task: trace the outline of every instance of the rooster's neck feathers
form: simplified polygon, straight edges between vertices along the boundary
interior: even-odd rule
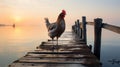
[[[56,23],[60,23],[61,20],[64,19],[65,15],[62,13],[60,13],[57,19]]]

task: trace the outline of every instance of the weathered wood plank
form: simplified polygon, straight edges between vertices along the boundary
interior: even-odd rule
[[[89,25],[94,25],[94,22],[86,22],[88,26]]]
[[[10,66],[8,67],[102,67],[98,64],[47,64],[33,63],[14,63]]]
[[[43,64],[41,63],[52,64],[99,64],[99,61],[95,59],[91,58],[93,59],[21,59],[15,62],[24,63],[40,63]]]
[[[109,30],[117,33],[120,34],[120,27],[118,26],[112,25],[105,23],[104,22],[102,27],[105,29],[108,29]]]
[[[85,43],[82,39],[80,40],[75,39],[77,40],[57,40],[60,42],[57,44],[61,45],[61,44],[63,45],[68,44],[66,45],[71,44],[85,44]],[[52,42],[52,40],[47,41],[49,42],[44,42],[44,44],[54,44]],[[54,43],[55,45],[56,40],[53,41]]]
[[[70,51],[64,51],[62,52],[28,52],[28,54],[91,54],[91,52],[87,51],[82,52],[84,51],[78,51],[74,52]]]
[[[105,23],[103,23],[102,26],[102,28],[115,32],[119,34],[120,34],[120,27],[118,26],[113,25]],[[87,22],[87,25],[94,25],[95,22]]]
[[[74,58],[78,57],[85,58],[90,58],[88,57],[93,58],[97,58],[92,54],[58,54],[60,55],[54,54],[28,54],[24,57],[66,57],[64,58],[69,57],[67,58],[72,57],[76,57]]]
[[[75,50],[76,49],[80,50],[84,50],[84,49],[89,51],[89,47],[86,45],[53,45],[55,46],[51,45],[42,45],[38,46],[36,51],[39,51],[39,48],[41,52],[41,49],[46,50],[52,50],[53,46],[55,50],[55,48],[58,49],[60,50],[58,51],[60,51],[64,50],[62,51],[67,50]]]
[[[43,58],[50,59],[62,59],[60,58],[67,59],[78,59],[87,58],[85,59],[90,58],[97,58],[93,55],[71,55],[73,56],[65,55],[58,55],[60,56],[56,55],[48,55],[50,56],[44,55],[45,56],[41,55],[29,55],[22,58],[41,58],[45,59]]]
[[[54,45],[56,47],[57,46],[61,48],[67,48],[65,49],[72,48],[88,48],[88,46],[83,44],[79,45],[73,44],[65,44],[63,45]],[[49,47],[53,46],[53,45],[49,45],[46,44],[38,46],[41,48],[42,47],[47,47],[45,48]]]

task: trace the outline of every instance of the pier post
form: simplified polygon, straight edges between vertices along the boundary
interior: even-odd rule
[[[100,18],[96,18],[98,19],[94,19],[95,24],[94,25],[94,55],[96,55],[96,56],[100,61],[100,55],[101,43],[101,38],[102,26],[102,19]]]
[[[79,20],[76,21],[77,32],[77,36],[79,36]]]
[[[82,18],[82,38],[85,42],[86,43],[87,43],[87,39],[86,30],[86,17],[84,15]]]
[[[77,22],[75,20],[75,32],[77,35]]]
[[[81,34],[80,31],[81,33],[80,26],[80,22],[78,18],[77,23],[77,34],[80,40],[81,38]]]
[[[80,39],[82,39],[82,28],[80,26]]]

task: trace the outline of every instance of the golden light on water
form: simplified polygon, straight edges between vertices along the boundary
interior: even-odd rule
[[[17,35],[17,36],[21,34],[22,33],[21,28],[17,27],[16,29],[15,27],[15,35]]]

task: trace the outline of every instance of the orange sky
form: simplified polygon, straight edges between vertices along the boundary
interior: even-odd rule
[[[120,7],[119,9],[120,4],[120,0],[100,0],[98,1],[94,0],[88,1],[90,0],[0,0],[0,24],[11,24],[16,23],[18,25],[40,25],[44,23],[44,18],[47,17],[53,22],[57,20],[56,19],[58,15],[61,11],[63,9],[65,9],[67,13],[66,17],[65,17],[67,24],[73,24],[76,19],[81,19],[81,16],[86,16],[88,21],[93,21],[93,19],[99,17],[103,18],[104,22],[112,24],[115,24],[120,25],[120,23],[118,23],[120,20]]]

